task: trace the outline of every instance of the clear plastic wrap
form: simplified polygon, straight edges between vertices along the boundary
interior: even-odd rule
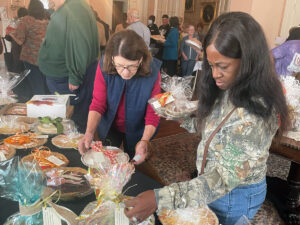
[[[3,115],[1,116],[0,117],[0,134],[4,134],[8,135],[12,134],[19,133],[27,132],[30,128],[30,126],[26,123],[21,121],[20,118],[20,117],[13,115]]]
[[[65,208],[57,205],[51,202],[51,198],[54,193],[46,188],[46,179],[38,164],[34,162],[28,162],[20,161],[18,157],[15,157],[11,159],[0,163],[0,196],[18,202],[19,204],[19,212],[11,216],[6,220],[5,225],[44,225],[44,210],[50,208],[54,210],[53,215],[59,220],[63,220],[61,224],[67,224],[76,225],[76,214]]]
[[[13,94],[12,89],[16,87],[30,72],[30,70],[26,70],[21,73],[22,74],[10,73],[6,72],[6,70],[4,69],[2,69],[0,79],[0,105],[1,105],[18,102],[17,101],[16,96]]]
[[[298,132],[300,132],[300,100],[299,95],[300,97],[300,83],[295,77],[291,76],[281,76],[280,78],[283,84],[286,93],[285,94],[287,101],[288,104],[291,121],[291,131]]]
[[[93,215],[84,220],[80,220],[78,224],[79,225],[95,225],[93,224],[102,225],[113,225],[117,224],[115,218],[115,214],[116,210],[123,210],[123,206],[120,206],[120,208],[118,208],[119,206],[114,202],[110,201],[106,201],[100,206],[96,214]],[[82,214],[90,212],[93,209],[97,206],[97,201],[95,201],[88,204],[83,211]],[[139,225],[154,225],[155,223],[155,219],[153,215],[152,215],[144,221],[138,224]]]
[[[19,202],[20,205],[25,206],[30,206],[35,204],[41,197],[44,190],[45,184],[45,179],[42,172],[40,168],[36,163],[20,162],[18,156],[11,159],[0,163],[0,196],[15,201]],[[43,215],[41,211],[33,215],[29,216],[23,216],[19,213],[13,215],[8,219],[6,224],[22,225],[24,224],[28,225],[43,224]]]
[[[51,140],[53,145],[54,145],[60,148],[66,148],[71,149],[69,148],[78,149],[78,143],[79,141],[84,135],[78,132],[78,130],[74,122],[70,120],[68,121],[70,122],[66,123],[63,122],[64,129],[63,134],[56,136]]]
[[[159,94],[155,96],[148,101],[151,105],[156,113],[161,116],[166,118],[175,120],[178,119],[182,119],[189,116],[195,112],[198,108],[198,101],[191,101],[193,93],[194,83],[194,76],[178,77],[175,76],[171,77],[165,74],[162,74],[162,79],[161,86],[165,93]]]
[[[91,146],[92,149],[82,156],[82,163],[89,167],[89,171],[86,177],[90,184],[95,190],[97,201],[94,207],[92,207],[88,210],[84,211],[80,216],[79,219],[85,221],[83,224],[92,217],[103,217],[103,210],[106,207],[102,205],[111,204],[106,202],[111,202],[116,205],[113,208],[119,207],[119,203],[121,202],[120,196],[122,196],[122,189],[130,179],[135,170],[135,168],[133,164],[129,162],[129,156],[121,150],[117,148],[109,146],[102,146],[102,142],[94,142]],[[114,216],[109,213],[106,217],[110,217],[114,218]],[[105,224],[111,224],[112,219],[107,218],[110,222]]]
[[[72,120],[68,119],[64,119],[60,117],[52,118],[48,116],[44,116],[46,117],[38,117],[38,122],[36,123],[35,132],[39,133],[52,135],[63,134],[69,134],[76,131],[75,123]]]
[[[217,225],[219,224],[217,216],[206,206],[205,207],[197,208],[186,208],[182,209],[170,210],[164,209],[158,212],[158,214],[159,218],[163,225],[204,225],[202,224],[209,225]]]

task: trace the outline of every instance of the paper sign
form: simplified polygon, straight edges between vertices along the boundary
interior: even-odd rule
[[[115,225],[129,225],[129,220],[124,213],[124,208],[116,208],[115,211]]]
[[[54,209],[50,207],[44,207],[43,210],[43,225],[60,225],[62,224],[61,221],[60,217],[59,217]]]
[[[38,135],[34,137],[40,139],[47,138],[48,138],[48,135]]]
[[[47,158],[46,159],[51,162],[58,166],[60,166],[66,163],[53,155],[52,155]]]
[[[2,152],[4,151],[0,151],[0,161],[4,161],[7,160],[4,153]]]

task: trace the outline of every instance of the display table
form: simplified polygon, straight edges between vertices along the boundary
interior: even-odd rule
[[[144,191],[162,187],[162,185],[138,171],[136,171],[133,175],[130,181],[124,188],[125,191],[127,187],[137,184],[137,185],[129,189],[126,193],[126,195],[135,196]],[[50,137],[46,145],[53,151],[63,153],[67,157],[70,162],[68,166],[73,167],[79,167],[86,168],[81,161],[81,156],[77,150],[71,149],[59,149],[51,144]],[[18,203],[13,201],[7,200],[3,198],[0,198],[0,224],[4,224],[4,223],[9,216],[17,212],[18,212]],[[58,204],[64,206],[68,208],[78,215],[88,203],[95,200],[95,196],[96,195],[92,194],[79,200],[69,201],[64,202],[59,200]],[[22,157],[32,152],[30,150],[17,150],[16,155]],[[0,135],[1,140],[6,137]],[[157,220],[156,224],[160,224]]]
[[[285,199],[283,205],[279,200],[277,208],[283,208],[283,215],[286,222],[287,220],[289,225],[300,224],[300,206],[299,202],[300,190],[300,142],[286,137],[283,137],[280,144],[273,143],[270,149],[270,152],[285,158],[291,161],[291,164],[288,177],[287,178],[287,193],[284,193]],[[279,195],[283,195],[282,190],[281,190]]]

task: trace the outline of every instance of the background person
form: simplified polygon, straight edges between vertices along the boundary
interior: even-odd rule
[[[149,47],[150,43],[150,31],[147,26],[143,24],[140,20],[139,11],[136,9],[129,9],[127,13],[127,22],[129,25],[127,28],[127,29],[135,31],[138,35],[142,37],[148,47]]]
[[[98,30],[94,14],[90,6],[83,0],[53,0],[55,11],[52,15],[47,30],[46,35],[39,52],[38,61],[40,69],[45,76],[48,88],[51,93],[57,92],[61,94],[69,94],[78,89],[83,82],[86,70],[97,58],[99,54]]]
[[[19,22],[15,31],[9,34],[16,43],[22,47],[20,58],[24,63],[26,69],[30,69],[31,70],[30,74],[26,77],[26,81],[29,85],[25,88],[29,89],[25,91],[29,93],[29,99],[34,95],[44,95],[49,93],[46,83],[45,78],[41,72],[38,65],[38,53],[47,30],[48,20],[45,20],[45,11],[42,3],[38,0],[31,0],[28,7],[28,15],[21,18]]]
[[[170,27],[169,20],[169,16],[166,14],[165,13],[162,17],[162,24],[159,28],[159,30],[160,34],[164,36],[166,38],[168,35],[171,28]]]
[[[125,202],[125,213],[132,222],[134,216],[138,221],[142,221],[158,209],[198,208],[207,204],[218,216],[220,224],[227,225],[235,224],[240,217],[244,215],[251,220],[264,201],[266,193],[266,182],[265,178],[267,167],[266,163],[269,153],[269,148],[276,133],[280,135],[288,126],[288,109],[280,82],[271,67],[268,46],[263,31],[260,26],[250,15],[240,12],[224,13],[213,22],[203,43],[204,51],[204,64],[198,89],[199,99],[198,119],[185,120],[182,126],[194,132],[196,127],[201,128],[202,138],[197,150],[197,167],[199,174],[203,165],[204,173],[189,181],[172,184],[163,188],[144,192],[133,199]],[[206,143],[210,136],[227,116],[229,117],[209,144],[206,162],[202,161]],[[280,128],[278,117],[280,117]]]
[[[163,43],[164,43],[163,54],[163,67],[165,71],[168,75],[173,76],[177,74],[177,70],[178,50],[178,46],[179,34],[178,30],[179,22],[178,17],[171,17],[170,20],[170,26],[171,28],[168,35],[166,39]]]
[[[195,28],[193,25],[189,25],[187,29],[187,31],[188,35],[184,37],[183,38],[181,42],[180,48],[181,52],[181,64],[182,76],[191,75],[192,75],[196,60],[197,60],[198,56],[197,52],[191,47],[190,46],[186,44],[186,40],[191,40],[197,38],[197,36],[195,33]]]
[[[136,163],[138,164],[144,161],[148,153],[148,145],[149,141],[153,136],[159,123],[159,118],[148,103],[149,99],[160,92],[160,62],[152,57],[143,39],[135,32],[131,30],[125,30],[115,33],[108,42],[104,58],[99,64],[96,75],[94,86],[93,100],[89,112],[87,128],[84,137],[80,141],[78,146],[81,154],[87,151],[93,139],[96,129],[101,141],[106,145],[110,145],[120,147],[123,141],[124,149],[132,159],[136,155],[142,156]]]
[[[300,72],[300,64],[299,66],[300,58],[300,27],[292,28],[291,29],[287,41],[275,48],[271,51],[273,58],[277,74],[280,75],[286,76],[287,75],[291,75],[295,72]]]
[[[155,17],[154,15],[150,15],[148,19],[148,27],[150,31],[151,35],[158,35],[160,34],[157,26],[155,23]]]

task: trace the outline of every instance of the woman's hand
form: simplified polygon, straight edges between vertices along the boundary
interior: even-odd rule
[[[149,153],[149,143],[148,141],[144,141],[142,140],[138,142],[135,149],[135,155],[133,163],[137,165],[138,165],[145,161],[145,160]]]
[[[80,153],[80,154],[84,155],[83,154],[88,151],[93,139],[93,134],[87,133],[85,133],[84,137],[80,139],[78,145],[78,149]]]
[[[129,219],[131,221],[136,223],[139,222],[139,223],[143,221],[153,214],[156,210],[157,209],[157,205],[154,191],[153,190],[149,190],[147,191],[142,193],[133,199],[129,200],[125,202],[125,208],[124,212],[125,214]],[[136,222],[134,218],[136,218]]]

